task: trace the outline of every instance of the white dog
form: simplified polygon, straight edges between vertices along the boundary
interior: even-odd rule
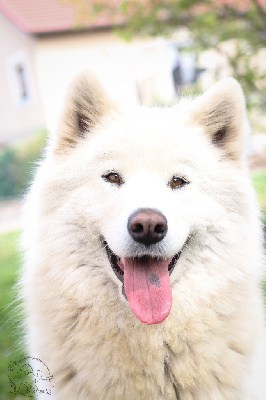
[[[265,350],[258,348],[263,329],[263,302],[260,284],[262,269],[262,241],[258,210],[245,159],[247,127],[244,97],[239,84],[231,78],[220,81],[199,98],[181,100],[178,105],[167,109],[138,107],[126,111],[114,106],[95,78],[83,73],[73,84],[68,95],[59,131],[51,142],[28,197],[26,206],[24,243],[26,260],[22,281],[22,289],[27,317],[29,354],[46,364],[54,379],[53,398],[63,400],[249,400],[265,400],[266,367],[262,363],[266,356]]]

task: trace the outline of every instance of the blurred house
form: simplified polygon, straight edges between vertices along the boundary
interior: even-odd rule
[[[112,31],[112,23],[107,17],[85,18],[81,27],[76,24],[76,8],[67,0],[0,0],[0,36],[1,40],[0,53],[0,145],[19,139],[45,126],[51,129],[55,129],[65,93],[70,81],[80,70],[89,69],[95,72],[115,100],[127,104],[139,102],[149,104],[154,102],[169,103],[176,97],[177,86],[195,80],[194,60],[192,55],[180,56],[177,49],[177,42],[156,39],[126,43]]]
[[[41,104],[41,98],[38,83],[38,78],[35,66],[35,62],[36,50],[34,38],[20,31],[17,26],[0,13],[0,38],[1,42],[0,51],[0,145],[10,140],[16,139],[20,136],[23,136],[39,129],[45,125],[44,113]],[[3,5],[0,5],[1,10]]]

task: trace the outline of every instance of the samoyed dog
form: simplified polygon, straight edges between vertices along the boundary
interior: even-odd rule
[[[83,73],[70,86],[58,132],[51,140],[26,201],[24,234],[25,266],[21,283],[25,307],[29,354],[46,364],[54,380],[54,387],[47,397],[62,400],[265,400],[265,350],[259,345],[263,333],[263,300],[260,284],[262,273],[262,237],[257,204],[246,162],[247,125],[244,96],[239,84],[232,78],[222,80],[201,96],[191,99],[181,99],[177,105],[167,108],[137,107],[127,110],[114,104],[93,76]],[[45,394],[36,388],[37,395],[43,399]]]

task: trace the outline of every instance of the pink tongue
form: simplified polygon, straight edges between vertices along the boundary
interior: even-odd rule
[[[164,321],[170,312],[172,304],[172,294],[169,275],[168,271],[168,267],[170,260],[155,259],[147,257],[142,257],[144,258],[136,259],[126,258],[124,262],[124,280],[125,292],[129,303],[132,310],[136,316],[141,321],[147,324],[156,324]]]

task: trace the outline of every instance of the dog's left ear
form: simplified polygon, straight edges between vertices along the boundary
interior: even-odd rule
[[[224,150],[226,155],[232,159],[238,160],[243,156],[245,149],[248,124],[247,122],[245,101],[243,92],[239,83],[234,78],[225,78],[214,85],[201,96],[197,98],[193,101],[192,124],[194,119],[196,124],[203,126],[204,130],[214,145]]]

